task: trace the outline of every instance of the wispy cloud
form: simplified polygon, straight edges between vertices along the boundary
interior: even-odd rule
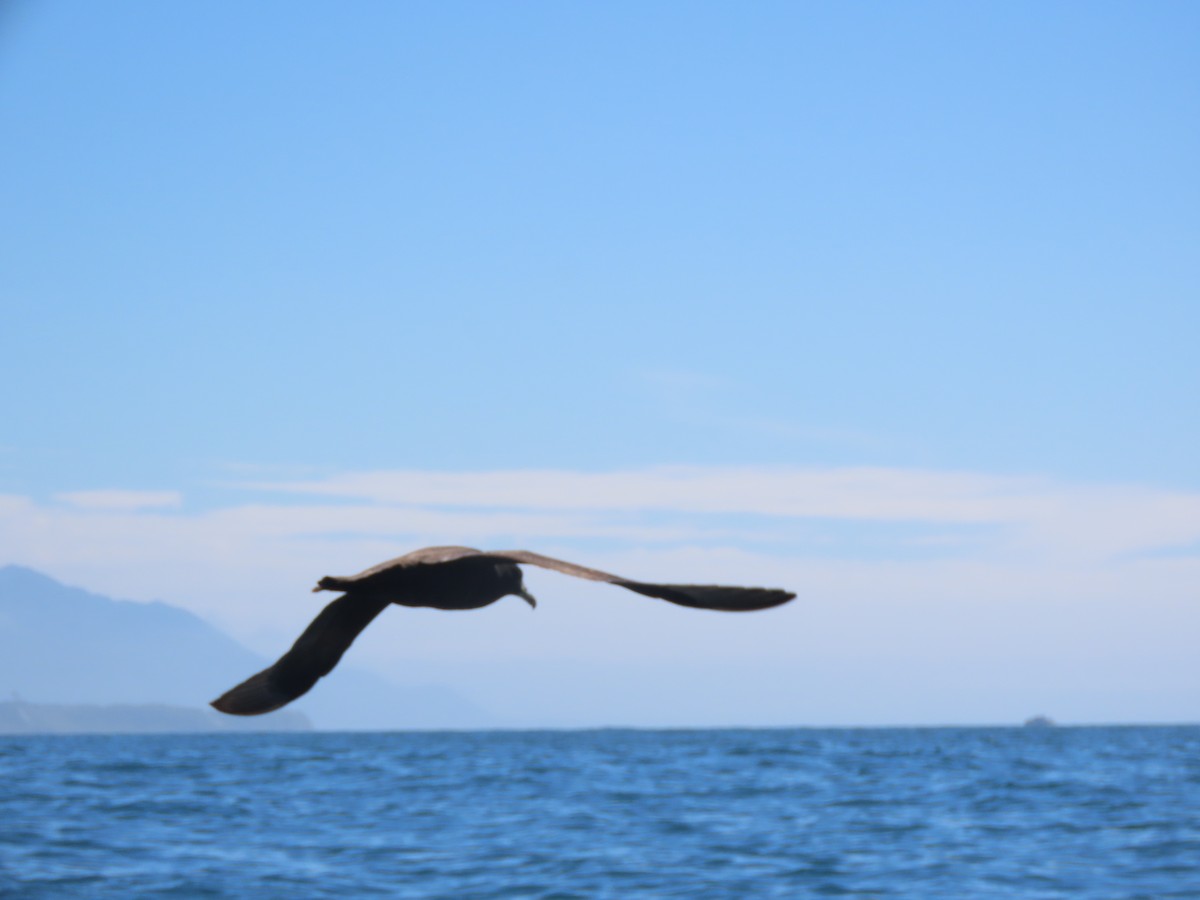
[[[91,510],[127,510],[176,508],[182,505],[182,493],[173,490],[155,491],[108,489],[96,489],[55,494],[55,499],[77,508]]]
[[[727,392],[734,386],[727,378],[699,371],[675,368],[645,368],[637,370],[634,374],[639,386],[650,393],[657,401],[677,410],[680,406],[705,405],[713,396]]]
[[[342,474],[319,480],[241,483],[241,487],[267,491],[359,499],[374,503],[573,510],[660,510],[686,513],[751,514],[785,517],[823,517],[856,519],[975,522],[1017,519],[1049,492],[1051,486],[1031,481],[969,474],[871,468],[834,468],[830,469],[666,467],[656,469],[595,473],[547,470],[523,470],[463,473],[388,471]]]
[[[1007,526],[1029,543],[1111,555],[1186,543],[1200,538],[1200,495],[1129,486],[1059,484],[1046,479],[1005,477],[974,473],[881,468],[773,469],[679,467],[618,472],[508,471],[473,473],[390,471],[342,474],[319,480],[245,483],[241,486],[262,491],[363,501],[383,507],[427,507],[453,509],[573,512],[573,521],[582,526],[604,512],[658,512],[691,517],[691,528],[701,526],[711,517],[748,514],[779,519],[829,519],[870,522],[908,522]]]
[[[547,651],[574,660],[676,659],[711,666],[721,659],[782,666],[839,666],[846,672],[916,663],[953,672],[989,659],[979,685],[993,682],[1019,658],[1030,698],[1063,666],[1076,666],[1082,683],[1113,686],[1112,659],[1163,669],[1154,691],[1168,691],[1197,673],[1189,636],[1200,626],[1200,557],[1187,550],[1200,544],[1200,495],[1131,485],[1066,484],[1047,479],[885,468],[767,469],[693,467],[627,471],[363,472],[313,479],[246,483],[246,503],[180,508],[178,492],[73,492],[73,502],[39,503],[25,496],[0,496],[0,562],[19,562],[117,597],[172,600],[218,622],[245,639],[276,634],[261,650],[275,653],[306,624],[322,601],[307,592],[319,575],[347,573],[429,543],[463,543],[483,547],[522,546],[636,577],[789,587],[802,599],[768,617],[691,617],[549,573],[530,573],[534,593],[553,582],[553,597],[532,621],[513,606],[465,617],[387,616],[355,649],[383,670],[412,655],[464,664],[486,659],[544,658]]]
[[[574,557],[634,577],[663,577],[790,586],[807,596],[873,608],[883,617],[892,602],[968,596],[980,615],[1056,600],[1144,603],[1148,591],[1156,602],[1178,610],[1200,579],[1200,558],[1162,551],[1195,546],[1200,539],[1200,495],[1138,486],[1061,484],[1047,479],[885,468],[767,469],[690,467],[596,473],[567,471],[436,472],[404,471],[346,473],[321,479],[247,482],[247,502],[192,511],[181,507],[178,491],[79,491],[46,505],[20,496],[0,496],[0,544],[8,561],[24,563],[122,597],[173,599],[244,634],[271,627],[298,628],[313,609],[297,600],[319,575],[347,573],[422,545],[462,542],[483,547],[523,546]]]
[[[716,432],[736,431],[769,436],[805,444],[877,449],[886,444],[895,444],[895,437],[884,439],[877,435],[841,425],[815,424],[811,421],[766,414],[748,413],[745,406],[746,392],[754,389],[727,377],[694,370],[675,368],[641,368],[632,373],[639,390],[656,406],[661,416]]]

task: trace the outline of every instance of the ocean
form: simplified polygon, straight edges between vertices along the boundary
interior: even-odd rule
[[[0,896],[7,898],[545,898],[990,898],[1200,898],[1200,727],[717,730],[49,736],[0,738]]]

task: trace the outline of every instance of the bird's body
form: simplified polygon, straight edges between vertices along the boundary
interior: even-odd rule
[[[360,632],[390,604],[451,610],[468,610],[484,607],[508,595],[518,596],[534,607],[537,601],[525,590],[520,564],[532,564],[589,580],[612,583],[635,592],[689,607],[726,611],[749,611],[773,607],[793,599],[795,595],[783,590],[702,585],[680,585],[639,582],[526,551],[480,551],[464,547],[428,547],[374,566],[354,576],[325,576],[313,591],[340,591],[344,594],[326,606],[285,655],[271,666],[222,695],[211,704],[220,711],[238,715],[256,715],[278,709],[307,692],[323,676],[329,673]]]
[[[486,606],[510,594],[518,595],[523,588],[521,571],[515,563],[486,556],[475,550],[463,547],[431,547],[394,559],[349,577],[327,576],[321,579],[314,591],[365,592],[390,596],[391,603],[411,607],[429,607],[446,610],[469,610]]]

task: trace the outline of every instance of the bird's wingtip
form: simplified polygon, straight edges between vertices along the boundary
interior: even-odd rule
[[[295,698],[284,691],[280,691],[271,681],[272,670],[268,669],[253,676],[209,703],[212,707],[225,714],[245,716],[258,715],[273,711],[285,705]]]

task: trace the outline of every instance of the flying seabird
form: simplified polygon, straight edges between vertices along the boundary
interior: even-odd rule
[[[348,577],[324,576],[313,590],[345,592],[323,609],[290,649],[276,663],[223,694],[210,704],[221,712],[237,715],[256,715],[279,709],[308,692],[322,676],[328,675],[361,631],[389,605],[459,610],[482,608],[508,595],[518,596],[535,608],[537,600],[525,590],[520,564],[535,565],[581,578],[614,584],[640,594],[689,607],[722,611],[751,611],[775,607],[795,598],[795,593],[774,589],[702,585],[657,584],[635,581],[528,551],[480,551],[462,546],[428,547],[385,562]]]

